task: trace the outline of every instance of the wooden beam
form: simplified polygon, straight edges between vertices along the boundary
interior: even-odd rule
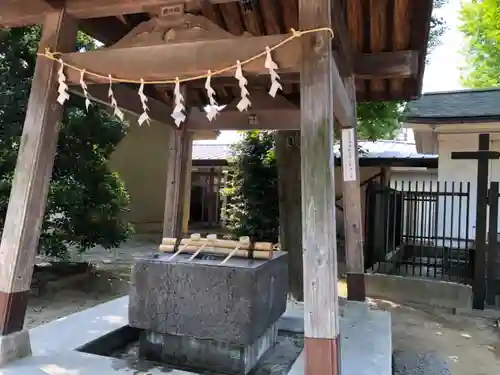
[[[346,261],[347,269],[347,279],[348,299],[356,301],[366,301],[364,270],[362,215],[360,181],[358,145],[356,130],[356,121],[354,116],[352,123],[346,125],[341,131],[341,149],[342,169],[343,173],[342,184],[344,224]],[[353,76],[345,79],[349,96],[353,104],[354,111],[356,107],[355,85]]]
[[[393,1],[389,0],[379,0],[375,1],[371,0],[368,2],[368,6],[370,17],[369,29],[370,35],[369,42],[370,50],[378,53],[390,48],[390,40],[388,27],[390,16],[388,11],[389,5]],[[383,94],[387,92],[386,80],[376,79],[369,82],[369,89],[370,95],[375,94]]]
[[[79,68],[106,76],[110,74],[117,78],[129,80],[138,80],[142,78],[147,81],[175,79],[177,77],[185,77],[203,75],[217,67],[222,67],[232,66],[238,60],[242,61],[264,51],[267,46],[274,46],[290,36],[288,35],[273,35],[260,37],[246,37],[208,41],[158,45],[143,47],[104,49],[88,52],[63,54],[62,59],[66,62]],[[273,52],[273,58],[281,70],[297,69],[300,64],[300,40],[296,39]],[[244,70],[252,74],[268,74],[268,70],[264,66],[264,56],[244,66]],[[68,83],[78,84],[80,77],[80,73],[72,69],[67,70]],[[101,79],[90,76],[87,78],[97,83],[107,83],[107,79]],[[226,74],[234,77],[234,70]]]
[[[332,81],[333,99],[333,111],[335,118],[339,121],[342,126],[349,126],[354,120],[354,116],[355,110],[346,90],[344,83],[337,66],[335,61],[332,57],[330,63],[331,67],[330,72],[333,82]],[[303,95],[303,91],[301,89],[301,95]],[[303,108],[302,104],[300,108]]]
[[[3,0],[0,6],[0,27],[19,27],[37,24],[42,22],[45,14],[54,11],[54,8],[64,8],[68,14],[77,19],[83,19],[98,18],[139,13],[145,13],[157,11],[161,7],[178,4],[180,0],[72,0],[65,0],[63,4],[61,1],[33,0],[27,5],[27,0]],[[211,3],[231,2],[229,0],[216,0]]]
[[[129,14],[140,13],[147,13],[157,9],[160,7],[171,5],[173,1],[165,0],[83,0],[65,0],[65,8],[68,13],[79,19],[96,18]]]
[[[419,55],[418,51],[406,50],[405,51],[374,53],[363,53],[354,55],[354,77],[368,80],[376,78],[382,79],[405,78],[414,77],[418,72],[418,61]],[[212,87],[222,86],[238,87],[238,82],[232,77],[224,77],[216,76],[212,78]],[[287,84],[300,83],[300,75],[297,68],[297,72],[287,72],[280,74],[280,82]],[[250,89],[254,85],[259,85],[264,86],[269,84],[269,76],[263,76],[247,75]],[[205,82],[202,80],[191,82],[190,88],[204,88]]]
[[[394,12],[393,21],[393,30],[399,30],[396,32],[392,33],[392,48],[399,51],[409,45],[412,28],[407,26],[410,24],[412,17],[412,12],[408,11],[410,0],[403,0],[394,2],[393,14]],[[404,91],[404,79],[395,78],[391,80],[389,83],[390,92],[397,95],[401,95]],[[417,70],[418,68],[418,60],[417,62]]]
[[[248,81],[248,86],[251,96],[254,91],[253,86],[261,86],[259,91],[262,91],[262,86],[270,86],[270,80],[269,75],[262,75],[246,74],[245,77]],[[239,83],[234,77],[222,76],[215,76],[211,78],[212,87],[230,87],[239,88]],[[285,72],[280,75],[280,83],[285,84],[298,84],[300,81],[300,74],[297,67],[295,72]],[[204,89],[205,85],[205,80],[196,80],[189,83],[190,88],[200,89]],[[173,85],[166,85],[173,89]]]
[[[56,149],[62,113],[62,108],[56,101],[58,94],[57,78],[58,64],[40,57],[37,59],[20,146],[7,212],[2,233],[0,252],[0,336],[20,333],[23,327],[34,264],[45,209]],[[42,51],[49,45],[64,51],[73,50],[76,42],[77,23],[62,12],[52,12],[46,17],[39,47]],[[19,339],[4,339],[0,337],[0,361],[4,362],[30,353],[29,336],[26,331],[27,342],[21,343]]]
[[[355,78],[368,79],[382,79],[405,78],[414,77],[418,72],[418,63],[419,55],[418,51],[413,51],[408,51],[387,52],[375,53],[357,54],[354,58],[354,74]]]
[[[206,130],[235,130],[239,131],[254,130],[298,130],[299,126],[297,123],[300,117],[300,109],[278,109],[273,111],[267,110],[256,110],[245,112],[240,112],[236,110],[222,110],[216,119],[210,122],[208,120],[193,122],[187,124],[189,130],[193,131]]]
[[[213,121],[209,122],[201,111],[194,112],[195,117],[195,121],[188,122],[188,129],[193,131],[200,130],[299,130],[300,109],[289,102],[283,97],[279,95],[274,99],[265,93],[261,92],[257,92],[250,96],[252,103],[252,107],[247,111],[241,112],[235,107],[239,99],[225,107]]]
[[[421,1],[412,2],[411,15],[411,28],[410,45],[412,48],[424,52],[419,55],[419,71],[415,79],[416,85],[413,98],[416,98],[420,96],[422,91],[423,79],[426,63],[425,64],[426,55],[429,39],[430,30],[432,22],[429,22],[432,14],[434,0],[423,0]]]
[[[140,116],[143,112],[143,108],[138,96],[138,92],[128,85],[122,84],[113,85],[113,92],[119,106],[124,112],[131,114],[135,116]],[[171,107],[165,103],[155,99],[148,97],[149,116],[154,121],[174,126],[173,121],[170,115],[172,111]],[[110,106],[110,101],[108,95],[109,86],[105,85],[88,85],[88,92],[92,101],[109,106]],[[70,86],[70,92],[83,97],[82,87],[74,85],[76,86]]]
[[[302,185],[302,223],[304,278],[305,375],[336,375],[340,374],[339,329],[339,320],[335,207],[334,158],[333,150],[334,119],[334,96],[338,96],[338,84],[345,90],[332,56],[330,36],[326,32],[302,37],[301,88],[301,163]],[[332,26],[331,0],[299,0],[299,28],[304,29]]]
[[[138,99],[137,91],[128,85],[122,84],[113,85],[113,92],[119,106],[124,112],[130,114],[135,117],[139,117],[143,111],[142,105]],[[172,110],[171,106],[161,101],[148,97],[149,116],[154,121],[176,127],[171,116]],[[189,120],[185,125],[192,131],[221,130],[215,126],[205,125],[208,121],[203,112],[196,108],[194,108],[190,111]],[[108,85],[89,85],[87,90],[92,101],[102,104],[106,106],[110,107],[110,103],[108,95]],[[80,86],[70,86],[70,92],[83,97],[83,93]],[[229,122],[225,120],[222,123],[221,129],[224,130],[224,124],[230,127]]]
[[[335,36],[333,41],[333,45],[337,52],[339,68],[342,72],[342,76],[353,74],[353,62],[354,58],[346,20],[346,10],[344,6],[345,1],[339,0],[331,0],[332,26]]]

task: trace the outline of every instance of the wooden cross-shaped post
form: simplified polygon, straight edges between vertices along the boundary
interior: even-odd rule
[[[451,160],[477,160],[476,216],[475,250],[474,259],[473,301],[473,309],[484,309],[486,296],[486,276],[485,265],[486,255],[487,217],[488,195],[489,171],[489,160],[500,159],[500,152],[490,151],[490,134],[479,134],[478,141],[478,151],[473,151],[451,152]]]

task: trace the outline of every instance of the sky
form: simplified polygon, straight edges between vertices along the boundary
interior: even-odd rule
[[[423,93],[439,91],[444,91],[457,90],[461,88],[460,79],[460,67],[465,63],[460,53],[463,39],[461,34],[458,30],[459,22],[459,13],[461,0],[449,0],[448,4],[442,8],[435,11],[436,15],[445,17],[447,25],[447,30],[441,39],[441,43],[430,56],[428,66],[426,67],[423,82]],[[205,141],[198,141],[197,143],[211,144],[224,143],[234,143],[240,138],[236,131],[222,131],[217,140]]]
[[[461,34],[458,30],[459,22],[459,15],[461,0],[449,0],[449,3],[441,9],[435,11],[436,15],[443,16],[447,24],[447,30],[441,39],[441,43],[430,56],[430,61],[425,70],[423,85],[423,93],[429,92],[456,90],[461,89],[460,78],[460,67],[464,65],[463,57],[460,53],[462,45],[463,38]]]

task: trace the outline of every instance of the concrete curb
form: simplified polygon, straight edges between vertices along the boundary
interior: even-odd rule
[[[471,286],[450,282],[424,278],[402,276],[396,275],[372,274],[366,274],[365,279],[367,296],[373,298],[384,299],[400,303],[413,303],[436,307],[460,309],[471,309],[472,303],[472,290]]]

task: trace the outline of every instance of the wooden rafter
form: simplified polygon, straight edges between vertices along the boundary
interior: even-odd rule
[[[330,4],[335,38],[332,43],[334,54],[342,78],[354,73],[356,80],[356,93],[359,100],[407,100],[420,94],[423,71],[425,66],[426,44],[432,0],[379,0],[375,1],[355,0],[332,0]],[[0,28],[6,26],[22,26],[42,22],[44,14],[63,5],[70,16],[80,19],[80,28],[106,45],[113,44],[142,22],[147,22],[150,17],[163,17],[167,8],[185,2],[185,12],[198,16],[203,15],[221,29],[235,36],[249,34],[256,36],[283,34],[293,28],[298,29],[298,0],[262,0],[258,6],[248,8],[234,0],[2,0],[0,4]],[[392,69],[377,63],[377,68],[360,63],[359,54],[372,54],[375,61],[383,54],[411,50],[418,54],[417,75],[410,68]],[[298,84],[287,83],[283,88],[285,94],[298,96]]]
[[[418,59],[419,55],[418,51],[400,51],[396,52],[384,52],[377,54],[368,53],[355,55],[354,60],[354,76],[357,78],[367,79],[380,78],[385,79],[414,77],[418,71]],[[212,86],[217,87],[221,86],[238,87],[238,82],[231,77],[219,77],[217,76],[212,78]],[[297,72],[287,72],[280,74],[280,82],[283,84],[299,84],[301,75]],[[269,84],[269,77],[263,76],[248,75],[249,86],[265,86]],[[190,88],[203,88],[205,82],[201,80],[190,83]]]
[[[398,51],[394,52],[368,53],[355,55],[353,63],[354,69],[353,73],[356,78],[371,79],[376,79],[407,78],[416,76],[418,69],[418,63],[419,55],[418,51]]]
[[[215,66],[230,66],[238,59],[252,55],[242,56],[236,46],[240,45],[240,38],[231,38],[204,42],[179,43],[127,48],[113,48],[92,52],[67,54],[62,57],[67,62],[78,67],[107,76],[109,74],[117,78],[156,80],[174,79],[176,77],[193,76],[205,73]],[[415,77],[417,70],[418,53],[414,51],[402,51],[398,52],[384,52],[377,54],[356,54],[354,68],[359,78],[398,78]],[[285,85],[296,84],[301,80],[298,73],[300,53],[296,50],[284,51],[287,47],[277,50],[274,56],[280,67],[286,66],[286,71],[281,74],[281,83]],[[334,68],[335,89],[338,93],[338,98],[335,102],[335,115],[343,125],[348,121],[352,108],[343,87],[341,73]],[[245,67],[250,90],[254,91],[257,87],[266,88],[269,84],[268,72],[264,68],[263,60],[259,64],[255,63]],[[252,54],[262,51],[272,37],[276,43],[286,36],[267,36],[263,37],[244,38],[246,43],[252,42],[246,51],[252,50]],[[237,82],[232,76],[235,71],[230,71],[225,77],[215,76],[211,84],[215,88],[221,87],[237,89]],[[80,77],[78,72],[70,69],[66,72],[70,83],[78,85]],[[201,79],[190,83],[190,89],[204,90],[205,81]],[[108,79],[95,79],[94,83],[108,83]],[[137,72],[150,72],[142,77],[137,77]],[[235,51],[231,53],[223,53],[219,51]],[[192,58],[198,55],[202,58]],[[91,75],[86,78],[92,79]]]
[[[412,31],[410,38],[410,45],[423,50],[427,50],[430,30],[430,22],[425,20],[430,20],[433,8],[433,0],[427,0],[425,1],[419,1],[411,3],[414,16],[413,15],[411,26]],[[422,89],[425,64],[425,54],[421,54],[419,57],[419,72],[416,81],[416,92],[420,93]]]
[[[66,13],[77,19],[96,18],[143,12],[164,5],[170,1],[166,0],[108,0],[104,1],[100,0],[65,0],[64,5]],[[40,23],[46,13],[53,11],[55,6],[54,2],[39,0],[33,0],[29,2],[29,7],[26,0],[7,0],[0,3],[0,25],[4,27],[17,27],[31,25]],[[58,5],[61,6],[61,1]]]
[[[333,43],[336,48],[338,53],[336,55],[342,76],[346,76],[353,73],[353,60],[354,58],[349,36],[346,20],[346,11],[341,0],[331,0],[332,25],[335,35]]]
[[[19,27],[42,23],[45,14],[54,10],[55,7],[59,8],[63,7],[70,16],[79,19],[99,18],[129,14],[154,12],[159,8],[179,3],[179,0],[66,0],[62,2],[58,0],[31,0],[28,7],[27,0],[3,0],[0,4],[0,27]],[[226,3],[236,1],[234,0],[208,0],[214,3]]]

